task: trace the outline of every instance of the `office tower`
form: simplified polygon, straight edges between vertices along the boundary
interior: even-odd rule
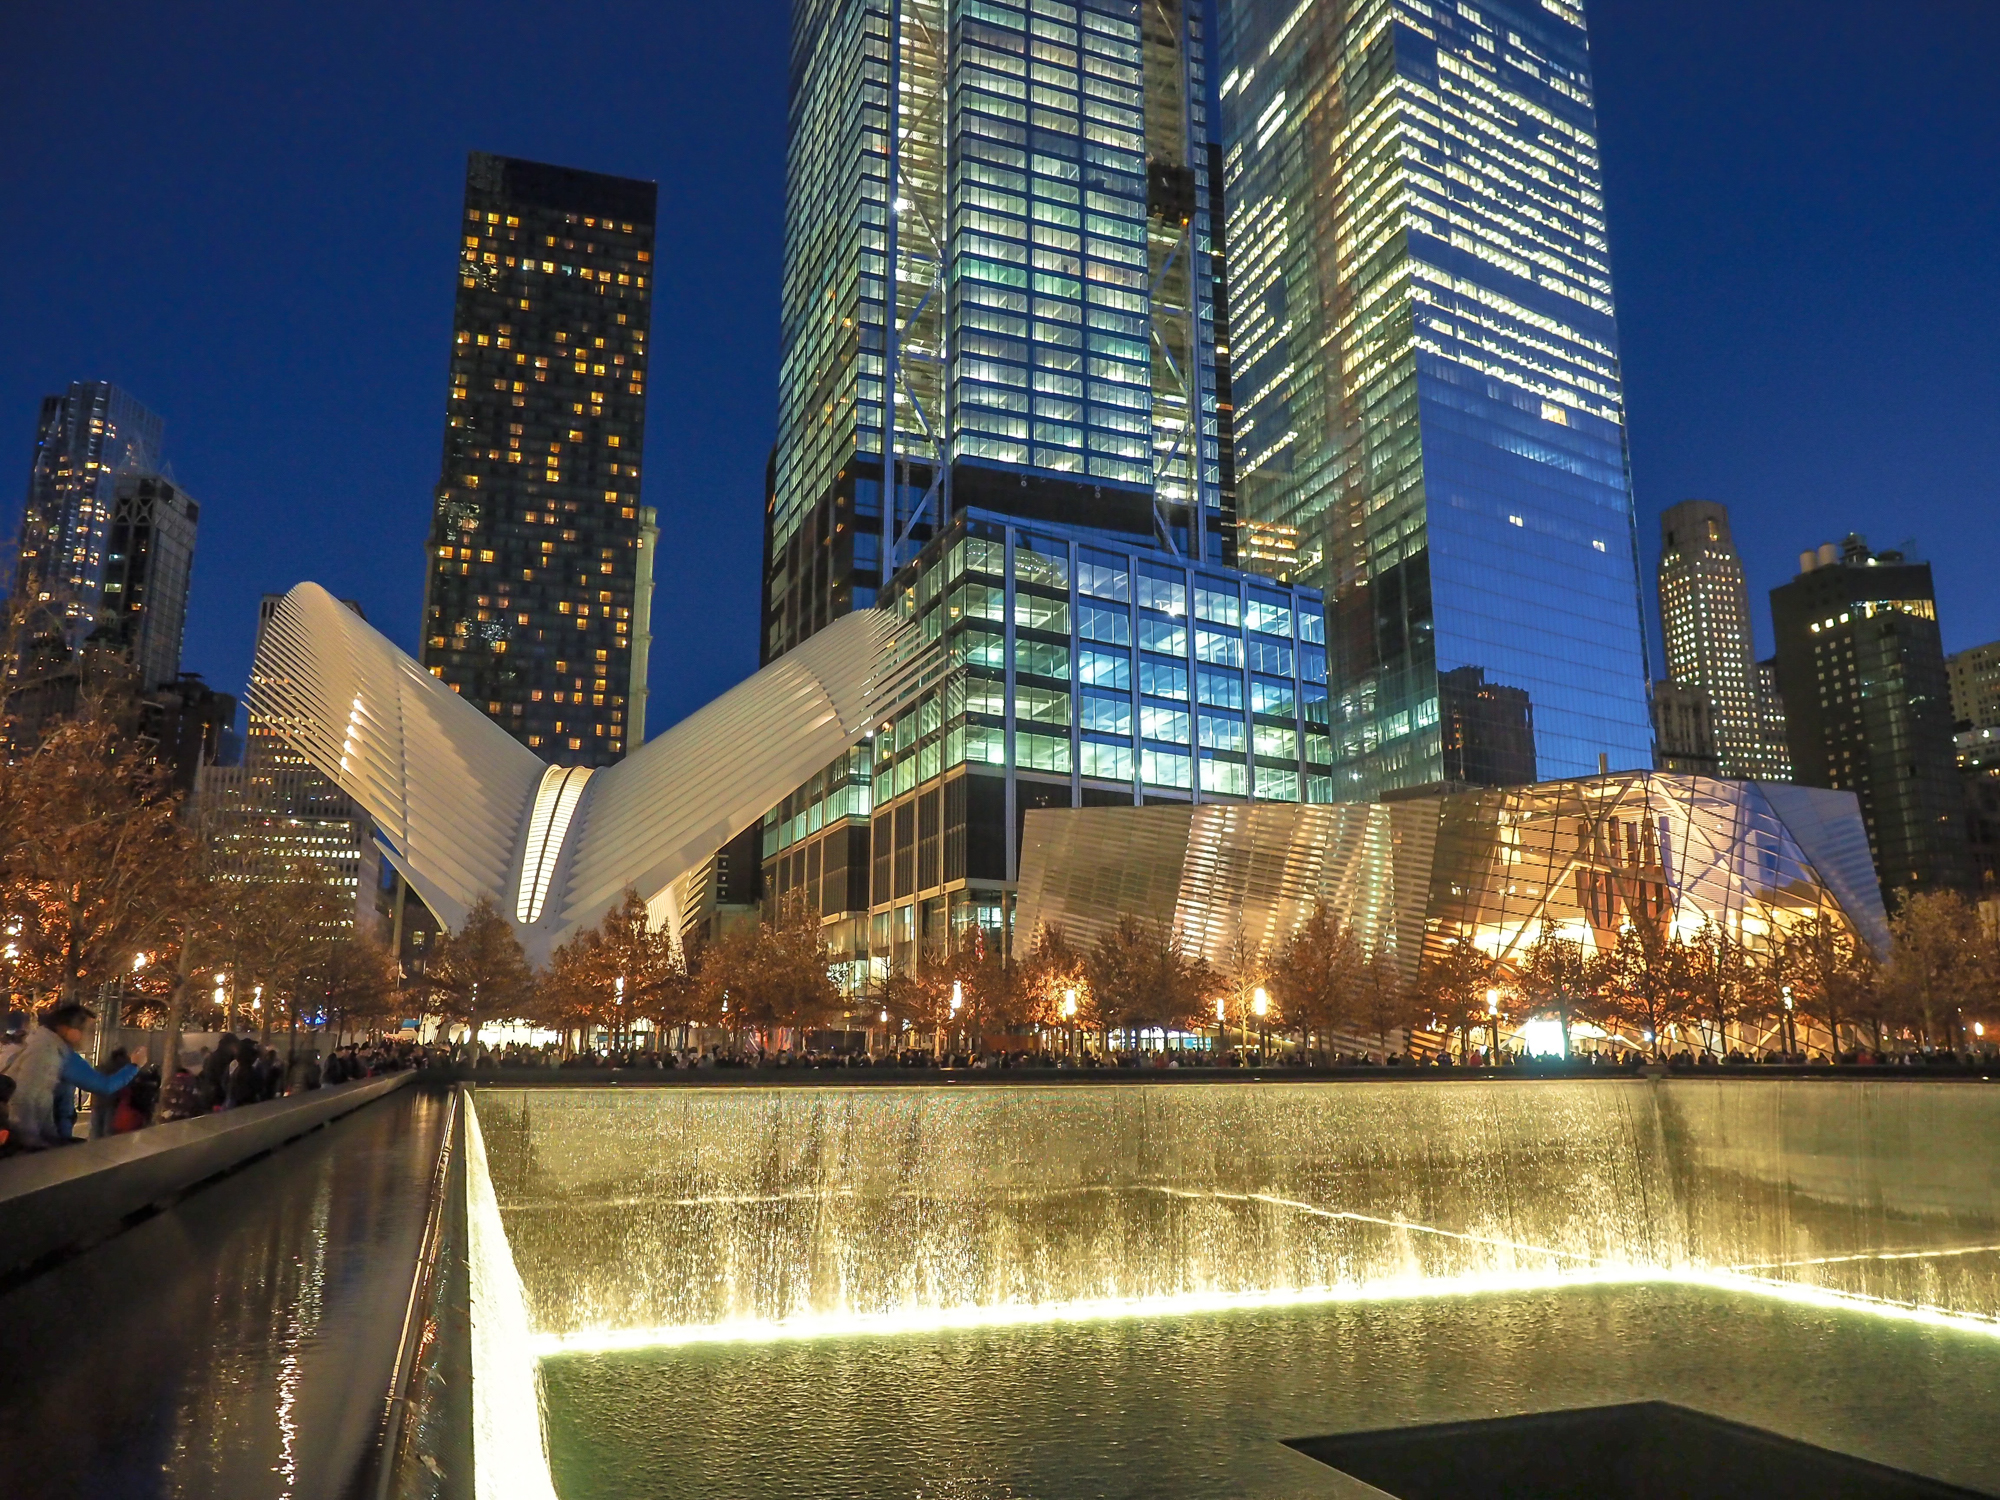
[[[1765,768],[1760,779],[1779,781],[1793,780],[1785,709],[1782,694],[1778,691],[1776,661],[1774,656],[1756,662],[1754,667],[1759,719],[1759,739]]]
[[[1947,656],[1947,669],[1955,731],[1955,758],[1967,799],[1969,839],[1981,890],[1990,893],[2000,879],[2000,642],[1992,642]]]
[[[1652,700],[1657,769],[1680,774],[1714,776],[1718,775],[1718,756],[1711,699],[1705,688],[1668,681],[1653,683]]]
[[[381,927],[378,894],[382,881],[382,857],[367,813],[315,767],[271,723],[252,712],[240,765],[203,764],[195,784],[198,827],[223,878],[281,880],[301,865],[318,866],[351,895],[351,915],[342,927],[365,936],[375,936]],[[283,596],[265,595],[259,605],[259,637]],[[359,615],[359,603],[342,601]]]
[[[1229,225],[1237,506],[1245,528],[1291,528],[1298,579],[1327,591],[1334,742],[1344,797],[1445,780],[1442,675],[1470,668],[1532,699],[1537,778],[1651,765],[1646,664],[1618,351],[1587,39],[1581,11],[1565,3],[1434,6],[1409,0],[1245,0],[1223,7],[1218,62]]]
[[[1731,537],[1727,508],[1713,501],[1687,500],[1668,508],[1661,516],[1661,556],[1658,571],[1660,607],[1668,676],[1674,683],[1703,690],[1709,699],[1716,757],[1715,775],[1743,779],[1766,776],[1769,767],[1761,736],[1751,615],[1743,567]]]
[[[127,473],[116,476],[101,583],[100,622],[93,637],[104,637],[131,665],[134,683],[143,693],[177,681],[200,507],[174,482],[154,474]]]
[[[640,504],[656,184],[473,152],[467,171],[444,456],[429,542],[422,661],[434,673],[553,764],[610,764],[643,740],[655,529],[651,509]]]
[[[890,715],[875,734],[765,817],[764,884],[773,901],[802,898],[842,929],[867,916],[868,933],[846,935],[841,956],[858,970],[865,955],[881,978],[889,965],[978,940],[996,945],[1025,938],[1011,923],[1025,813],[1033,809],[1233,801],[1330,803],[1335,798],[1320,708],[1327,694],[1323,607],[1318,592],[1175,555],[1147,536],[1021,519],[975,507],[961,512],[897,575],[894,608],[953,668]]]
[[[882,580],[954,513],[970,506],[1157,534],[1187,555],[1218,558],[1222,444],[1216,398],[1205,43],[1199,7],[1120,0],[986,0],[962,10],[925,0],[806,0],[794,13],[778,437],[768,503],[763,656],[768,661],[848,609],[873,602]],[[893,411],[888,505],[884,506],[883,436],[885,411]]]
[[[166,770],[170,788],[193,800],[200,776],[205,767],[231,764],[239,758],[243,747],[235,727],[238,703],[235,697],[206,685],[199,673],[182,673],[167,682],[155,684],[144,699],[141,735],[154,746],[158,763]]]
[[[1973,729],[2000,728],[2000,641],[1952,653],[1946,660],[1953,718],[1958,727]]]
[[[953,9],[931,0],[809,0],[794,10],[778,434],[768,477],[761,658],[771,661],[847,611],[876,604],[885,583],[969,512],[1097,532],[1112,546],[1157,547],[1166,557],[1220,565],[1234,550],[1224,500],[1226,438],[1215,346],[1218,269],[1202,7],[1117,0],[987,0]],[[766,830],[762,881],[772,899],[810,887],[856,983],[869,950],[872,747],[861,747],[794,793]],[[955,876],[957,909],[995,918],[1000,902],[968,903]],[[1136,758],[1121,784],[1126,802],[1142,796]],[[771,829],[800,829],[811,821],[810,849]]]
[[[1974,883],[1965,827],[1965,794],[1954,764],[1951,709],[1930,567],[1896,552],[1872,553],[1860,536],[1850,534],[1843,543],[1800,554],[1800,574],[1771,593],[1778,687],[1783,697],[1794,780],[1804,785],[1848,789],[1857,793],[1881,883],[1890,891],[1969,886]]]
[[[157,471],[161,464],[163,421],[129,394],[106,382],[73,382],[66,393],[43,398],[20,536],[13,599],[21,606],[45,606],[33,612],[46,624],[54,624],[72,648],[81,642],[95,620],[102,589],[106,539],[114,504],[114,484],[119,474]]]

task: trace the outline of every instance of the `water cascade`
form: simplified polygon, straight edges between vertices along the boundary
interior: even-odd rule
[[[1237,1304],[1447,1293],[1587,1280],[1715,1279],[1790,1296],[1841,1298],[1911,1314],[1993,1321],[2000,1313],[2000,1173],[1992,1164],[2000,1091],[1959,1084],[1672,1080],[834,1088],[480,1089],[477,1099],[491,1181],[540,1351],[1181,1310]]]

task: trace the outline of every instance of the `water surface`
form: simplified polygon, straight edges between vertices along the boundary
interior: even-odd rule
[[[902,1336],[709,1345],[617,1355],[563,1355],[544,1361],[553,1466],[562,1500],[778,1500],[1124,1500],[1128,1497],[1337,1496],[1361,1493],[1278,1442],[1287,1436],[1642,1399],[1662,1398],[1984,1491],[2000,1494],[2000,1342],[1987,1334],[1676,1286],[1619,1286]]]

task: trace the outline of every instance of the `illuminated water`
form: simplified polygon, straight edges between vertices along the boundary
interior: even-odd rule
[[[485,1212],[522,1288],[506,1368],[524,1373],[540,1355],[555,1483],[561,1495],[875,1495],[978,1500],[1002,1496],[1334,1494],[1325,1473],[1276,1441],[1341,1428],[1660,1396],[1969,1484],[2000,1486],[2000,1172],[2000,1091],[1981,1085],[1708,1080],[994,1086],[957,1088],[483,1089],[476,1097],[491,1185]]]
[[[777,1500],[1044,1500],[1358,1496],[1324,1468],[1279,1445],[1280,1437],[1660,1396],[1985,1491],[2000,1492],[2000,1400],[1994,1344],[1959,1331],[1683,1288],[1597,1287],[1548,1292],[824,1341],[785,1341],[557,1357],[544,1362],[555,1478],[563,1500]]]
[[[1991,1144],[2000,1138],[2000,1091],[1980,1085],[1631,1081],[842,1089],[481,1090],[478,1099],[495,1190],[542,1348],[1033,1319],[1138,1302],[1163,1308],[1657,1274],[1743,1276],[1987,1319],[2000,1313],[2000,1198]]]

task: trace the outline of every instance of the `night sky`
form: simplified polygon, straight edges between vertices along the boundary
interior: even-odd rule
[[[39,397],[83,377],[115,380],[164,415],[174,474],[204,506],[184,665],[235,691],[247,674],[258,596],[309,577],[362,602],[370,619],[408,650],[415,648],[430,497],[439,470],[464,154],[474,148],[659,180],[662,203],[644,492],[663,522],[652,683],[655,733],[754,668],[763,471],[774,427],[788,11],[774,0],[628,5],[485,3],[119,5],[73,0],[63,6],[6,5],[0,44],[0,504],[15,526]],[[1766,589],[1792,576],[1799,550],[1857,529],[1879,548],[1907,542],[1936,565],[1947,649],[2000,638],[2000,91],[2000,9],[1986,0],[1597,0],[1590,6],[1640,532],[1649,595],[1660,508],[1692,495],[1730,504],[1767,651]]]

